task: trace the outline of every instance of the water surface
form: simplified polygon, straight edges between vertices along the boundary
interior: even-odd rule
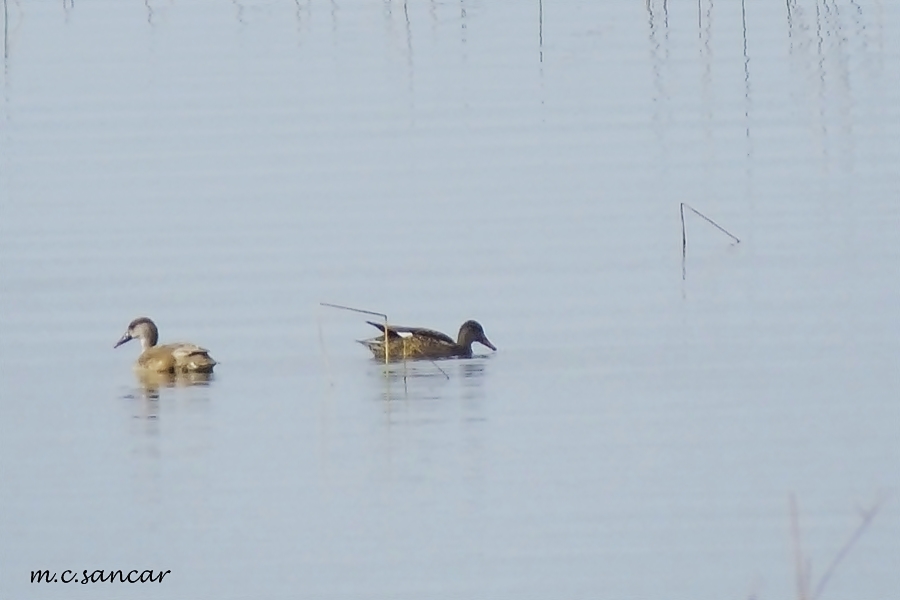
[[[480,597],[782,598],[796,596],[789,496],[798,501],[803,548],[815,582],[860,522],[859,510],[884,498],[878,515],[827,583],[821,598],[885,598],[898,590],[900,351],[900,174],[899,11],[893,3],[798,0],[759,3],[365,2],[116,3],[98,0],[73,3],[7,3],[0,137],[0,596],[20,598],[168,597],[367,598]],[[478,319],[499,349],[466,360],[381,367],[354,341],[374,334],[365,316],[321,307],[324,300],[387,313],[392,322],[454,332],[465,319]],[[208,347],[221,365],[209,382],[141,382],[129,369],[139,349],[111,347],[133,317],[154,317],[165,341],[188,340]],[[32,569],[172,569],[162,584],[30,585]],[[686,215],[687,249],[683,258],[679,206],[684,201],[738,236],[737,244],[691,212]]]

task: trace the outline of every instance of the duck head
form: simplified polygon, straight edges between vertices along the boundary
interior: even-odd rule
[[[471,347],[472,342],[478,342],[495,351],[498,350],[488,339],[481,324],[473,320],[467,320],[460,328],[458,336],[458,345],[466,347]]]
[[[123,335],[113,347],[116,348],[135,338],[140,339],[142,347],[145,350],[150,347],[155,346],[158,340],[158,329],[152,320],[146,317],[139,317],[130,322],[128,327]]]

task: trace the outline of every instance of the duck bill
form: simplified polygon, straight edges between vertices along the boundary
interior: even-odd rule
[[[486,337],[482,337],[479,341],[484,345],[494,351],[498,350],[497,349]]]
[[[118,340],[114,346],[114,348],[117,348],[123,344],[131,340],[132,338],[130,334],[126,333]]]

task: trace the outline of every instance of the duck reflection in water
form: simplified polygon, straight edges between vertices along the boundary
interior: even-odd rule
[[[213,373],[199,372],[172,373],[145,371],[136,371],[137,378],[142,388],[146,391],[151,391],[156,392],[161,388],[183,388],[195,386],[207,386],[214,378]]]
[[[462,377],[468,380],[479,379],[483,377],[485,373],[485,363],[482,361],[467,361],[461,365],[460,370],[462,374]]]
[[[369,372],[372,377],[383,380],[384,388],[379,396],[383,400],[431,400],[452,399],[462,392],[462,397],[469,399],[481,395],[489,361],[486,357],[451,362],[441,361],[416,361],[392,362],[388,364],[374,364]]]

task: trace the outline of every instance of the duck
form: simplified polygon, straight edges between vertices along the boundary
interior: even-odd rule
[[[396,326],[367,321],[371,325],[380,330],[384,334],[374,338],[358,341],[371,351],[375,359],[385,361],[385,336],[387,339],[388,360],[411,360],[426,359],[431,360],[451,358],[469,358],[473,356],[472,343],[478,342],[494,351],[498,350],[488,339],[481,324],[473,320],[468,320],[461,325],[456,341],[446,334],[428,328]]]
[[[209,350],[190,343],[174,343],[162,345],[157,345],[158,339],[158,329],[155,323],[148,317],[140,317],[131,321],[123,335],[114,346],[115,349],[133,339],[141,340],[142,351],[135,364],[135,370],[158,373],[211,373],[217,363],[209,354]]]

